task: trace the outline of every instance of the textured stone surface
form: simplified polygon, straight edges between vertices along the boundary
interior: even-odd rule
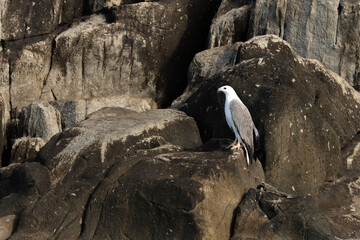
[[[21,110],[20,117],[20,125],[25,136],[34,137],[38,137],[43,138],[45,142],[49,141],[51,137],[58,133],[62,131],[61,124],[61,117],[59,112],[53,107],[48,103],[34,103],[25,107]]]
[[[231,10],[225,14],[215,19],[212,24],[209,33],[208,48],[216,47],[234,43],[240,41],[245,41],[246,39],[248,28],[248,24],[250,16],[251,10],[251,5],[247,5],[237,8]]]
[[[26,43],[20,50],[16,45],[8,45],[9,50],[8,54],[10,58],[11,75],[9,76],[11,79],[10,92],[10,96],[12,107],[25,106],[32,103],[32,102],[39,101],[44,82],[45,82],[49,72],[51,63],[52,45],[52,38],[50,37],[43,40],[40,40],[33,43],[31,42]]]
[[[203,45],[193,40],[206,37],[206,29],[201,28],[211,20],[213,9],[216,5],[216,1],[203,1],[179,0],[174,2],[143,2],[123,5],[114,12],[115,22],[111,24],[106,23],[104,15],[92,15],[87,20],[76,23],[69,29],[56,37],[53,52],[52,66],[44,88],[42,96],[42,100],[72,100],[113,95],[129,94],[139,97],[150,97],[161,106],[167,102],[182,90],[181,83],[185,74],[187,66],[196,50]],[[192,24],[188,25],[191,20]]]
[[[31,162],[33,163],[17,164],[10,164],[8,167],[0,168],[0,178],[1,190],[0,194],[1,198],[0,205],[0,216],[7,216],[13,214],[17,216],[21,215],[24,209],[35,204],[39,197],[44,194],[49,190],[50,183],[48,169],[38,163]]]
[[[40,138],[21,137],[23,138],[19,138],[15,139],[13,144],[12,145],[11,154],[11,158],[10,163],[22,163],[30,159],[34,159],[37,155],[41,148],[45,145],[45,141],[41,138]]]
[[[65,131],[53,138],[40,151],[39,160],[50,170],[51,190],[32,207],[22,215],[17,230],[11,239],[20,239],[25,236],[31,239],[59,238],[64,239],[82,239],[127,236],[132,239],[144,239],[165,238],[170,235],[175,238],[198,239],[228,239],[234,209],[242,195],[251,187],[255,187],[263,178],[262,168],[259,162],[247,168],[244,158],[239,155],[230,155],[226,152],[208,152],[184,151],[183,148],[198,147],[201,143],[195,122],[183,113],[175,110],[155,110],[139,113],[130,110],[115,108],[106,108],[94,113],[77,127]],[[57,205],[56,213],[47,208]],[[38,222],[36,226],[31,223]]]
[[[333,239],[335,237],[330,225],[330,220],[324,214],[320,212],[317,206],[317,202],[312,197],[297,197],[279,191],[267,184],[262,184],[258,190],[250,189],[241,202],[239,206],[235,221],[234,235],[232,239],[236,240],[245,239],[271,239],[275,240],[286,239]]]
[[[16,218],[16,215],[10,215],[6,216],[0,217],[0,239],[6,240],[7,239],[10,237],[14,228],[14,222]]]
[[[48,34],[55,30],[60,24],[64,24],[81,15],[83,11],[83,5],[82,1],[70,0],[66,1],[58,0],[49,0],[51,1],[40,0],[29,1],[17,0],[13,1],[5,0],[0,2],[0,8],[2,9],[2,13],[0,16],[0,40],[13,40],[26,38],[41,35]]]
[[[49,103],[56,108],[60,112],[61,116],[62,126],[63,129],[75,126],[76,124],[85,119],[92,113],[102,108],[109,107],[120,107],[132,110],[138,112],[142,112],[155,109],[157,108],[157,104],[150,98],[141,98],[135,97],[128,95],[118,95],[114,96],[93,98],[88,100],[62,101],[53,101]]]
[[[275,36],[266,36],[256,37],[240,46],[236,64],[232,67],[227,66],[224,70],[206,79],[200,84],[190,82],[188,88],[193,91],[182,103],[175,105],[196,119],[203,139],[208,139],[212,137],[228,137],[233,138],[233,134],[229,131],[225,121],[221,103],[218,99],[215,89],[226,84],[232,85],[251,112],[255,123],[260,132],[263,152],[262,160],[265,167],[267,181],[282,191],[314,194],[327,180],[334,180],[342,165],[340,151],[356,134],[359,130],[360,122],[360,95],[342,78],[326,69],[317,61],[304,59],[295,55],[289,44]]]
[[[352,85],[359,85],[360,76],[359,73],[360,60],[359,55],[360,47],[360,33],[358,30],[360,26],[360,6],[358,1],[350,0],[320,0],[301,2],[293,0],[271,1],[262,0],[256,2],[250,22],[249,38],[253,36],[267,34],[276,34],[289,42],[294,49],[296,53],[303,57],[316,59],[321,61],[324,65],[344,78]]]

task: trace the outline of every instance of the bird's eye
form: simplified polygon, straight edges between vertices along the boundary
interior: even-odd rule
[[[224,87],[224,90],[226,90],[226,87]]]

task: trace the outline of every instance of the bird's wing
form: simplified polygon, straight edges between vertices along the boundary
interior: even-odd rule
[[[243,141],[247,146],[250,153],[249,153],[252,159],[254,149],[253,133],[254,125],[251,115],[247,108],[243,103],[238,100],[235,99],[230,102],[230,109],[234,124],[240,136]]]

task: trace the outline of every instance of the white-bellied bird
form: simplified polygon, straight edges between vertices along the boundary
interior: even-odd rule
[[[247,164],[248,166],[254,159],[254,144],[258,145],[259,141],[259,134],[252,119],[250,112],[238,96],[235,91],[231,86],[223,86],[217,89],[217,93],[222,92],[225,94],[225,108],[224,106],[226,121],[228,125],[235,135],[235,140],[233,144],[229,146],[232,150],[239,149],[242,144],[246,156]]]

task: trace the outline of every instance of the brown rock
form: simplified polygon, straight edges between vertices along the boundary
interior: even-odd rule
[[[58,133],[62,131],[61,124],[61,117],[59,112],[48,103],[34,103],[25,107],[21,110],[20,117],[20,128],[23,128],[24,135],[32,137],[38,137],[42,138],[45,142],[49,141],[51,137]]]
[[[14,224],[16,217],[16,215],[10,215],[6,216],[0,217],[0,238],[1,240],[5,240],[9,238],[11,235],[14,228]]]
[[[206,24],[211,20],[213,9],[216,5],[215,1],[178,0],[174,2],[143,2],[123,5],[114,12],[115,22],[111,24],[107,23],[102,15],[91,15],[86,21],[74,23],[71,28],[58,35],[55,40],[55,47],[53,51],[52,66],[43,91],[42,99],[46,101],[55,100],[61,100],[72,101],[78,99],[88,99],[94,97],[128,94],[138,97],[149,97],[156,101],[159,106],[165,105],[183,90],[183,81],[188,64],[196,51],[202,46],[201,41],[194,41],[206,37]]]
[[[23,163],[27,160],[35,158],[40,150],[45,144],[44,140],[41,138],[34,138],[25,137],[21,138],[16,138],[12,146],[11,154],[11,158],[10,162],[13,163]]]
[[[42,149],[38,158],[51,172],[52,189],[22,215],[17,230],[11,239],[20,239],[25,236],[30,239],[46,239],[54,237],[62,239],[102,239],[107,237],[116,238],[124,236],[133,239],[173,238],[178,239],[228,239],[234,210],[242,196],[250,187],[254,187],[263,180],[263,172],[259,161],[247,169],[244,157],[219,151],[211,152],[192,151],[183,149],[199,146],[201,142],[195,122],[183,113],[175,110],[152,110],[140,113],[125,109],[113,108],[106,108],[90,115],[88,119],[80,123],[77,127],[66,130],[50,140]],[[56,205],[57,212],[48,211]],[[34,227],[33,222],[39,223]]]
[[[265,167],[267,181],[283,191],[314,194],[327,181],[335,179],[342,167],[342,163],[340,149],[348,143],[359,130],[360,122],[360,95],[340,77],[326,69],[317,61],[304,59],[297,56],[286,42],[273,35],[268,35],[254,38],[240,46],[236,61],[234,66],[225,68],[199,84],[190,81],[188,88],[193,92],[181,103],[176,103],[177,107],[194,117],[198,124],[203,139],[208,139],[212,137],[226,137],[233,138],[233,134],[228,129],[222,108],[222,104],[218,102],[216,91],[218,87],[227,84],[232,85],[242,100],[247,105],[260,132],[263,152],[262,160]],[[218,59],[219,63],[225,61]]]

